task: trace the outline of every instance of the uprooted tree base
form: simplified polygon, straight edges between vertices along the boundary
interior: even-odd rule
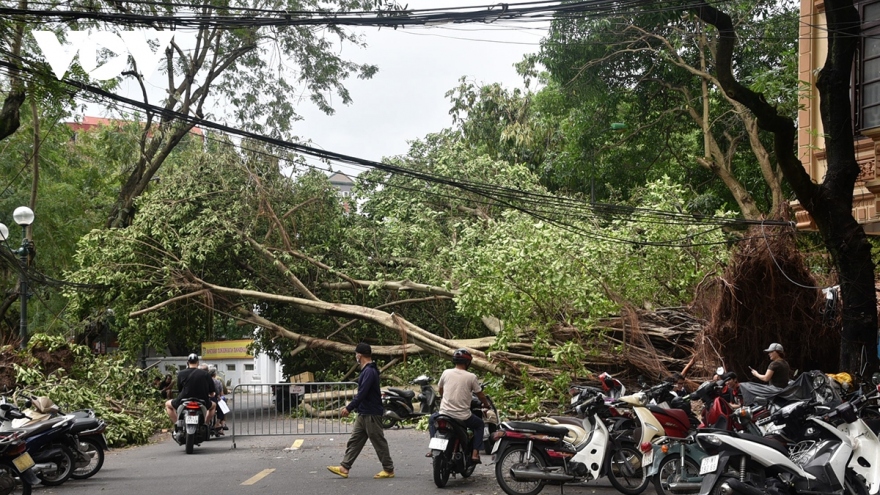
[[[763,351],[771,342],[781,343],[786,351],[786,359],[794,370],[806,371],[816,369],[837,372],[840,343],[840,320],[837,299],[828,302],[820,289],[821,285],[812,275],[801,254],[796,248],[793,230],[779,227],[755,228],[739,243],[723,276],[713,280],[697,298],[715,303],[704,305],[710,308],[709,323],[697,343],[695,355],[705,363],[715,362],[737,372],[741,379],[751,377],[748,366],[764,371],[770,362]]]
[[[11,345],[0,347],[0,391],[14,391],[19,385],[16,380],[16,373],[14,365],[25,366],[33,366],[36,359],[36,365],[44,375],[48,375],[60,369],[70,370],[74,363],[75,357],[72,351],[68,348],[61,348],[50,350],[40,346],[32,346],[28,352],[31,358],[21,354],[24,352]]]
[[[764,349],[772,342],[782,343],[787,352],[786,357],[793,370],[805,371],[815,369],[837,371],[840,340],[839,301],[827,300],[820,289],[822,285],[812,276],[802,255],[796,248],[793,230],[781,227],[762,227],[748,233],[733,251],[730,262],[722,276],[707,280],[699,289],[691,308],[671,308],[649,311],[625,307],[621,317],[601,321],[599,327],[606,337],[604,345],[619,350],[587,363],[588,368],[614,370],[627,379],[640,374],[649,377],[667,376],[671,371],[683,371],[685,376],[697,379],[709,378],[718,366],[735,371],[741,380],[751,379],[748,365],[763,371],[769,363]]]

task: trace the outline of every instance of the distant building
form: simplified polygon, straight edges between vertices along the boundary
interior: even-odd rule
[[[200,363],[216,366],[220,377],[232,388],[237,385],[244,384],[264,383],[270,384],[283,382],[282,366],[266,353],[260,353],[256,357],[247,352],[247,347],[253,342],[248,339],[223,341],[205,342],[201,344]],[[156,366],[160,372],[165,373],[172,369],[181,370],[186,368],[186,356],[171,356],[163,357],[155,356],[145,358],[147,366]]]
[[[340,172],[336,172],[329,178],[332,185],[338,189],[341,197],[348,198],[351,194],[352,188],[355,182],[348,176]]]
[[[336,172],[329,178],[332,185],[338,189],[340,195],[343,199],[343,208],[345,213],[349,213],[351,208],[349,201],[354,183],[354,181],[348,176],[340,172]]]

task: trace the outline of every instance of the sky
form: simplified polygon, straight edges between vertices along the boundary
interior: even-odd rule
[[[354,100],[348,107],[335,100],[335,115],[327,116],[309,102],[298,108],[305,119],[294,124],[294,131],[303,140],[310,139],[315,147],[377,161],[383,158],[406,153],[409,147],[407,142],[451,126],[450,103],[444,93],[457,86],[462,75],[476,84],[501,83],[505,88],[524,87],[522,79],[513,67],[525,54],[538,52],[540,39],[546,34],[546,26],[508,24],[506,28],[483,25],[440,26],[399,30],[370,28],[362,30],[368,45],[365,49],[347,48],[342,55],[362,63],[378,64],[379,72],[370,80],[349,79],[345,84]],[[430,6],[458,3],[433,1]]]
[[[361,48],[346,43],[339,49],[342,59],[377,65],[380,71],[370,79],[362,80],[354,77],[343,82],[354,102],[344,106],[338,96],[330,101],[336,112],[328,117],[306,98],[296,107],[303,120],[293,123],[293,131],[301,140],[317,148],[375,161],[406,153],[409,147],[408,142],[453,125],[449,110],[451,105],[445,93],[457,86],[461,76],[476,84],[500,83],[507,89],[525,86],[513,66],[527,54],[537,52],[549,26],[548,22],[506,21],[502,23],[444,25],[395,29],[382,28],[348,28],[362,35],[367,47]],[[480,1],[442,0],[416,0],[410,8],[439,8],[482,5]],[[156,72],[148,79],[147,89],[154,104],[163,98],[165,82],[162,74]],[[142,101],[140,86],[127,77],[116,92]],[[331,163],[333,169],[355,176],[363,170]],[[91,104],[85,111],[86,115],[107,116],[105,112]],[[315,159],[309,159],[307,163],[326,168]],[[179,42],[185,47],[188,42],[183,37]],[[178,31],[177,36],[186,35],[186,31]],[[209,108],[206,113],[217,114]]]

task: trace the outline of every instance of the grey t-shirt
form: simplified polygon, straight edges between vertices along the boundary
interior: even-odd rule
[[[443,371],[437,386],[443,389],[443,393],[440,408],[440,413],[461,420],[466,420],[470,418],[472,414],[470,407],[472,399],[472,394],[481,391],[480,383],[476,375],[465,370],[454,368]]]

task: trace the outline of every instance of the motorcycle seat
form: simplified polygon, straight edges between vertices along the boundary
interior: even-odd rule
[[[30,437],[51,429],[57,424],[67,420],[66,418],[62,417],[53,418],[29,425],[16,427],[17,428],[4,429],[4,431],[22,431],[24,437]]]
[[[86,418],[76,417],[72,428],[71,433],[77,434],[84,431],[92,430],[96,428],[100,425],[100,420],[94,417]]]
[[[388,390],[397,394],[404,398],[409,399],[410,399],[414,398],[415,394],[415,392],[410,390],[394,388],[389,388]]]
[[[510,421],[503,424],[508,429],[544,434],[560,437],[564,437],[569,434],[568,428],[555,426],[532,422],[522,422]]]

